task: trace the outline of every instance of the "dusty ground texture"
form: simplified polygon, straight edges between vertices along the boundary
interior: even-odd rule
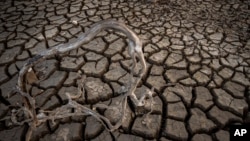
[[[130,103],[125,124],[117,131],[110,133],[97,121],[92,116],[66,118],[59,121],[54,125],[50,122],[39,126],[33,134],[32,140],[46,141],[51,140],[61,141],[65,139],[73,141],[84,140],[160,140],[164,141],[173,140],[190,140],[199,141],[203,140],[229,141],[229,125],[246,123],[250,122],[249,102],[250,94],[250,35],[249,0],[161,0],[154,2],[139,0],[36,0],[28,1],[24,0],[16,1],[0,1],[0,87],[1,91],[0,102],[0,119],[9,114],[9,110],[20,103],[21,96],[10,94],[16,85],[18,72],[22,66],[27,60],[42,51],[51,48],[56,45],[65,43],[87,29],[96,22],[104,19],[113,18],[124,22],[135,31],[144,43],[143,48],[148,67],[147,72],[138,89],[138,94],[146,89],[155,88],[153,112],[149,117],[151,121],[146,127],[142,120],[144,111],[140,112]],[[84,98],[78,100],[79,103],[85,104],[90,107],[97,103],[103,103],[115,106],[120,97],[118,90],[126,82],[128,76],[130,59],[127,53],[127,43],[124,35],[111,31],[104,31],[89,43],[76,50],[60,56],[55,56],[39,64],[34,68],[40,81],[30,88],[30,94],[37,98],[36,106],[43,110],[53,109],[67,102],[64,92],[77,93],[77,82],[82,74],[87,75],[87,80],[84,86],[86,92]],[[7,122],[0,121],[0,140],[9,141],[24,140],[29,125],[14,126]],[[99,111],[114,122],[118,119],[112,116],[114,111]],[[169,83],[177,83],[173,86],[168,86]],[[149,106],[144,109],[150,110]]]

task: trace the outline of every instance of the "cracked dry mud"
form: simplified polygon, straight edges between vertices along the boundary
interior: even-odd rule
[[[155,2],[140,0],[102,0],[42,0],[20,1],[8,0],[0,2],[0,109],[0,118],[3,118],[9,114],[10,104],[14,106],[20,104],[21,96],[11,94],[17,82],[18,72],[26,61],[42,51],[64,43],[76,37],[79,33],[84,32],[93,24],[104,19],[112,18],[123,22],[136,32],[144,44],[143,49],[145,58],[147,62],[147,71],[136,93],[138,95],[147,89],[155,88],[153,111],[149,116],[149,121],[147,125],[143,124],[143,115],[150,110],[150,105],[146,104],[145,109],[137,109],[130,103],[126,113],[126,120],[118,131],[110,133],[94,118],[90,116],[77,116],[60,120],[53,124],[49,122],[41,125],[33,132],[32,139],[42,141],[53,140],[60,141],[65,139],[73,141],[84,140],[160,140],[164,141],[173,140],[198,140],[229,141],[229,125],[234,124],[243,124],[250,123],[249,103],[250,99],[250,42],[249,28],[250,20],[249,1],[225,0],[218,1],[214,0],[209,1],[193,0],[159,0]],[[52,57],[36,65],[34,69],[40,81],[34,84],[29,90],[30,94],[36,98],[36,106],[42,109],[53,109],[66,103],[65,92],[77,93],[77,82],[83,73],[87,77],[84,87],[86,92],[84,98],[76,100],[80,103],[92,108],[97,102],[115,106],[120,98],[119,89],[128,81],[129,65],[131,60],[127,52],[127,43],[124,35],[111,31],[103,31],[93,40],[77,49],[61,55]],[[8,122],[0,121],[0,140],[9,141],[23,141],[29,125],[13,126]],[[112,121],[116,123],[115,111],[109,110],[103,111],[99,109],[101,113]],[[168,83],[176,83],[170,87]]]

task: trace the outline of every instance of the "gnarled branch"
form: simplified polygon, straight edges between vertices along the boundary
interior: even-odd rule
[[[26,140],[29,141],[32,133],[32,130],[42,123],[48,120],[53,120],[76,115],[90,115],[94,117],[104,125],[109,131],[113,131],[119,128],[122,124],[125,111],[127,104],[127,97],[130,97],[136,106],[143,106],[145,96],[141,99],[138,100],[134,92],[146,69],[146,65],[144,57],[142,50],[142,44],[140,40],[136,34],[124,24],[120,22],[113,20],[105,20],[97,23],[92,26],[87,32],[82,34],[77,38],[67,43],[56,46],[48,50],[46,50],[32,58],[26,63],[20,71],[17,84],[17,88],[18,92],[23,96],[24,100],[24,106],[29,116],[31,122],[30,127],[26,136]],[[37,114],[35,110],[35,99],[31,95],[26,92],[25,77],[26,73],[36,64],[44,60],[53,55],[65,53],[78,48],[82,45],[87,43],[93,39],[100,32],[106,29],[114,29],[115,31],[119,31],[123,33],[128,37],[129,41],[129,47],[128,52],[133,61],[132,64],[130,77],[130,81],[123,96],[122,103],[122,115],[120,120],[115,124],[117,125],[112,125],[110,121],[105,117],[101,115],[95,111],[84,106],[72,100],[73,97],[68,93],[66,94],[68,97],[68,103],[51,111],[41,111]],[[137,75],[134,75],[137,62],[136,57],[138,58],[141,65],[141,69]],[[72,113],[68,112],[68,108],[74,108],[80,113]],[[77,97],[81,96],[79,92],[83,92],[79,89]],[[151,96],[151,94],[148,95]]]

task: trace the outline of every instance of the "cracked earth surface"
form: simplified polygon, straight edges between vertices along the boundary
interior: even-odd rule
[[[136,91],[137,95],[148,89],[155,88],[153,111],[149,116],[150,121],[147,125],[143,124],[143,114],[150,110],[150,105],[146,105],[142,112],[129,103],[126,120],[118,131],[110,133],[94,118],[90,116],[77,116],[60,120],[53,124],[49,122],[40,126],[33,132],[32,140],[38,141],[56,140],[60,141],[65,139],[73,141],[84,140],[160,140],[164,141],[173,140],[188,140],[225,141],[229,140],[229,125],[234,124],[245,124],[250,122],[249,102],[250,98],[250,42],[249,27],[250,23],[249,12],[250,1],[245,0],[239,1],[233,0],[229,1],[225,0],[218,1],[214,0],[207,1],[195,0],[169,0],[156,2],[135,0],[102,0],[35,0],[27,1],[0,1],[0,87],[1,91],[0,102],[0,117],[2,118],[9,114],[10,105],[18,105],[21,99],[21,95],[13,95],[11,92],[16,85],[18,72],[26,61],[42,51],[64,43],[76,37],[98,21],[111,18],[122,21],[134,31],[144,43],[143,48],[145,58],[147,62],[147,72],[143,78],[141,83]],[[85,96],[77,101],[90,107],[98,103],[103,103],[114,106],[120,98],[119,88],[127,83],[131,60],[128,55],[126,37],[118,32],[104,31],[90,42],[66,54],[52,57],[36,65],[34,69],[40,81],[32,86],[29,91],[36,100],[36,106],[44,110],[53,109],[67,103],[66,92],[77,93],[78,81],[82,74],[87,76],[84,86]],[[24,140],[29,125],[14,126],[7,122],[0,121],[0,139],[5,141]],[[100,112],[114,123],[118,120],[114,115],[116,111],[106,110]],[[169,87],[168,83],[176,83]]]

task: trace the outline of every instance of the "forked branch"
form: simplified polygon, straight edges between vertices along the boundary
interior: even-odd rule
[[[130,97],[136,106],[143,106],[144,104],[145,97],[152,97],[152,91],[145,95],[142,99],[138,99],[135,94],[135,91],[139,82],[144,74],[146,69],[146,65],[144,57],[142,50],[142,44],[140,40],[136,34],[124,24],[120,22],[113,20],[104,20],[93,25],[87,32],[82,34],[77,38],[67,43],[56,46],[37,55],[29,60],[23,67],[20,71],[17,84],[17,89],[19,94],[21,94],[24,99],[24,108],[23,112],[26,113],[30,127],[26,135],[26,141],[30,140],[33,130],[42,123],[48,120],[52,120],[52,122],[57,119],[73,116],[82,115],[90,115],[94,117],[104,125],[109,131],[113,131],[117,129],[122,125],[125,112],[127,105],[127,97]],[[36,113],[35,100],[30,94],[26,92],[25,76],[29,70],[36,64],[46,59],[51,56],[63,53],[65,53],[78,48],[82,45],[87,43],[93,39],[97,34],[106,29],[112,29],[121,32],[125,34],[129,40],[129,46],[128,53],[132,59],[133,63],[131,68],[130,81],[126,88],[125,94],[123,95],[122,104],[121,103],[122,109],[121,116],[120,120],[115,124],[117,125],[112,125],[109,119],[101,115],[94,110],[88,108],[74,101],[72,96],[68,93],[65,94],[68,96],[68,103],[51,111],[46,111],[40,110],[39,113]],[[141,65],[141,68],[137,75],[134,75],[136,67],[138,66],[136,58],[138,58]],[[16,122],[16,124],[24,124],[15,120],[14,113],[12,116],[13,122]],[[73,107],[77,112],[72,113],[67,109],[72,109]],[[82,96],[81,92],[81,87],[78,92],[77,97]],[[83,86],[80,83],[79,86]],[[76,96],[73,97],[76,98]]]

